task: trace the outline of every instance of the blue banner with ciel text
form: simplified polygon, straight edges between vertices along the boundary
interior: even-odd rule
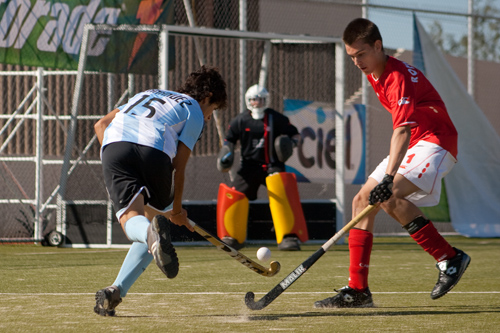
[[[286,163],[286,171],[295,173],[298,181],[302,182],[323,183],[333,183],[335,176],[335,116],[334,107],[332,103],[288,99],[284,99],[284,113],[289,119],[292,124],[296,126],[301,136],[301,142],[295,150],[294,153]]]
[[[355,104],[345,108],[344,113],[344,182],[347,184],[363,184],[366,180],[366,113],[365,105],[359,104]]]
[[[334,105],[330,103],[289,99],[284,99],[284,113],[297,128],[301,136],[301,142],[292,156],[286,163],[286,171],[295,173],[299,182],[333,183],[335,178],[335,112]],[[366,179],[365,171],[366,167],[365,154],[365,146],[366,110],[364,105],[356,104],[345,109],[344,114],[344,181],[348,184],[363,184]]]

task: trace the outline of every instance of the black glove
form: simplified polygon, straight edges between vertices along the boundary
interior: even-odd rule
[[[222,158],[221,156],[221,163],[224,164],[229,164],[233,162],[231,162],[234,158],[233,153],[231,152],[226,153]]]
[[[387,200],[391,197],[392,193],[393,182],[394,176],[393,176],[386,174],[381,182],[376,186],[373,189],[370,193],[369,197],[369,201],[371,205],[373,205],[379,202],[383,202]]]
[[[219,171],[224,172],[228,172],[231,168],[233,164],[234,160],[234,156],[233,147],[232,145],[224,145],[221,149],[218,155],[217,162],[217,167]]]
[[[284,163],[285,162],[292,156],[294,146],[293,141],[289,136],[285,135],[281,135],[276,138],[274,146],[275,150],[277,156],[279,161]]]

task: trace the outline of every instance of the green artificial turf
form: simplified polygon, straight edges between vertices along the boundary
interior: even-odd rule
[[[437,279],[438,273],[433,259],[408,237],[375,238],[371,260],[369,282],[376,307],[359,309],[314,309],[313,302],[333,295],[333,288],[339,288],[347,284],[349,259],[347,245],[336,245],[269,306],[259,311],[249,310],[244,303],[244,295],[249,291],[254,291],[258,300],[319,248],[320,244],[303,245],[301,252],[279,252],[275,246],[269,246],[273,253],[273,260],[279,260],[283,269],[274,277],[261,277],[213,246],[177,246],[180,263],[180,274],[174,279],[168,280],[152,262],[116,309],[117,317],[100,317],[93,312],[95,292],[114,281],[126,252],[122,249],[77,249],[44,247],[33,245],[0,245],[0,332],[7,332],[229,332],[260,332],[264,331],[303,332],[500,332],[500,239],[475,239],[453,236],[447,238],[452,245],[466,251],[472,258],[471,264],[458,285],[447,296],[432,301],[429,294]],[[241,250],[255,261],[258,245]]]

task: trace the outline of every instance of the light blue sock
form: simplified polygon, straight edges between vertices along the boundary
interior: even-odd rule
[[[128,291],[134,283],[153,260],[153,256],[148,251],[148,247],[146,244],[138,242],[134,242],[129,250],[116,279],[113,285],[119,288],[121,297],[125,297]]]
[[[150,222],[146,217],[141,215],[137,215],[129,219],[125,224],[125,231],[129,239],[134,242],[139,242],[147,244],[147,232]]]

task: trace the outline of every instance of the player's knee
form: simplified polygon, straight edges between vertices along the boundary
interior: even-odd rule
[[[390,198],[382,203],[381,204],[381,208],[386,212],[391,215],[398,205],[398,201],[402,199],[393,194]]]
[[[120,225],[121,225],[123,230],[125,231],[125,226],[126,222],[130,219],[130,216],[123,214],[124,215],[120,216],[120,220],[119,218]]]
[[[352,204],[352,206],[354,209],[359,208],[357,209],[362,209],[366,207],[369,203],[369,193],[365,193],[362,191],[360,191],[353,199]]]

